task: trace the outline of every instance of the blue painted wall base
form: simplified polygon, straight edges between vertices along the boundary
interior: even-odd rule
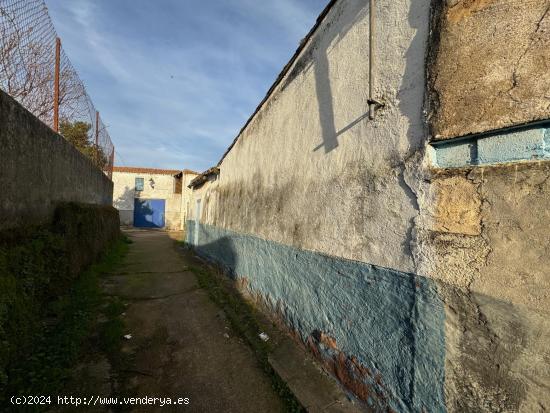
[[[197,253],[219,264],[236,277],[245,277],[252,292],[261,295],[271,307],[282,315],[289,327],[297,331],[305,342],[320,332],[334,339],[338,349],[320,345],[324,357],[335,359],[335,352],[357,360],[370,374],[363,377],[366,386],[371,389],[372,398],[385,398],[388,407],[396,411],[417,411],[445,412],[444,391],[445,359],[445,318],[444,307],[433,281],[416,275],[303,250],[212,226],[200,224]],[[188,221],[186,239],[189,244],[193,244],[195,221]],[[379,405],[381,400],[366,399],[368,403]]]
[[[531,125],[500,131],[477,135],[465,138],[455,139],[449,141],[435,142],[431,145],[433,162],[436,166],[444,168],[456,168],[474,165],[489,165],[510,162],[540,160],[550,159],[550,124],[547,122],[542,124]]]

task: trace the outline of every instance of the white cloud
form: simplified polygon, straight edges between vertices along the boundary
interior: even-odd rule
[[[109,129],[117,150],[127,163],[135,165],[203,169],[216,163],[261,99],[300,41],[313,23],[325,0],[308,0],[309,7],[301,0],[279,0],[271,2],[259,2],[255,0],[234,0],[224,3],[166,1],[162,6],[146,1],[125,1],[47,0],[55,26],[62,37],[65,50],[88,87],[88,91]],[[188,14],[190,3],[196,8],[196,13]]]

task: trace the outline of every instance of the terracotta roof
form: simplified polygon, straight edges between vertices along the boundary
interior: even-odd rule
[[[207,181],[208,177],[215,175],[218,175],[220,170],[218,167],[214,167],[210,168],[193,179],[188,186],[190,188],[194,188],[200,186],[205,182]]]
[[[174,175],[175,177],[180,178],[184,175],[201,175],[199,174],[201,173],[197,172],[187,169],[185,169],[181,171],[178,171],[178,173]]]
[[[141,173],[151,174],[170,175],[180,174],[183,170],[160,169],[158,168],[151,168],[133,167],[117,166],[113,166],[113,172]],[[197,173],[186,169],[182,172],[189,173],[193,173],[197,174]]]
[[[243,132],[255,116],[267,101],[289,71],[313,35],[329,12],[339,0],[330,0],[326,7],[323,10],[318,17],[314,25],[305,37],[300,43],[294,54],[289,61],[283,68],[270,88],[263,99],[241,129],[231,144],[222,156],[217,165],[220,166],[223,160],[237,142]]]

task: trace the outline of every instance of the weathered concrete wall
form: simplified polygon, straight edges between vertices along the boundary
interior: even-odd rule
[[[167,229],[178,230],[182,229],[182,219],[181,202],[182,194],[175,194],[171,198],[166,199],[165,214],[165,224]]]
[[[201,188],[195,196],[201,198],[203,224],[199,231],[200,250],[209,253],[228,238],[235,252],[236,274],[247,279],[252,291],[283,310],[283,317],[302,339],[308,341],[339,379],[366,402],[400,411],[411,409],[444,410],[444,328],[442,304],[431,294],[430,280],[415,278],[411,248],[413,220],[417,214],[416,199],[405,179],[405,162],[424,147],[425,131],[422,114],[424,91],[424,51],[428,36],[430,1],[378,3],[377,17],[380,22],[376,52],[380,62],[375,68],[377,97],[386,103],[374,122],[368,119],[368,1],[345,0],[336,3],[287,74],[223,160],[219,181]],[[188,227],[188,241],[193,242],[194,228],[191,223]],[[327,348],[319,334],[330,338],[331,348]],[[422,312],[422,303],[434,310]],[[386,345],[388,350],[376,356]],[[380,298],[368,304],[375,295]]]
[[[181,208],[181,216],[182,224],[181,229],[185,231],[185,226],[188,219],[188,215],[190,210],[190,204],[193,198],[193,190],[188,186],[191,182],[198,174],[187,171],[184,171],[182,177],[182,185]]]
[[[222,160],[219,179],[194,190],[193,198],[201,200],[200,224],[189,220],[186,239],[202,254],[222,264],[291,328],[346,387],[377,411],[388,408],[398,411],[538,411],[550,407],[550,356],[544,345],[549,335],[550,256],[549,163],[532,160],[545,158],[547,137],[544,126],[524,132],[500,132],[469,142],[453,154],[426,146],[429,136],[423,111],[426,50],[431,13],[429,1],[377,2],[376,97],[386,103],[373,120],[367,118],[368,52],[368,0],[343,0],[336,2],[286,74]],[[433,168],[434,151],[441,162],[453,169]],[[194,219],[196,202],[191,202],[188,218]]]
[[[368,264],[324,255],[200,223],[197,251],[224,266],[230,273],[238,275],[240,283],[246,286],[251,295],[258,296],[272,312],[279,315],[325,366],[353,392],[377,411],[423,411],[442,411],[444,406],[445,346],[444,322],[445,318],[444,306],[437,292],[437,285],[431,279]],[[192,220],[188,227],[194,231]]]
[[[447,305],[446,335],[447,339],[447,406],[456,411],[545,411],[550,403],[550,353],[546,344],[550,337],[550,282],[548,249],[550,244],[549,162],[532,162],[550,158],[549,108],[550,4],[549,0],[519,1],[459,1],[440,2],[433,15],[438,19],[432,42],[428,105],[432,139],[441,140],[472,134],[467,140],[437,142],[430,152],[435,165],[448,168],[463,168],[469,165],[495,165],[488,167],[442,170],[429,178],[419,176],[416,192],[426,195],[419,198],[421,214],[416,221],[415,260],[418,264],[418,271],[443,281],[440,293]],[[528,126],[505,130],[501,128],[535,122]],[[456,292],[444,287],[450,284],[461,286]]]
[[[444,139],[522,124],[550,118],[550,99],[548,92],[550,85],[550,2],[546,0],[449,0],[438,2],[437,18],[441,19],[432,39],[434,52],[430,86],[432,134],[435,139]]]
[[[375,68],[377,97],[386,103],[374,122],[368,120],[368,2],[364,0],[346,0],[337,2],[288,73],[224,159],[218,196],[219,204],[209,223],[290,245],[352,259],[409,272],[414,268],[406,240],[412,218],[416,215],[416,204],[403,175],[405,160],[423,147],[425,134],[422,110],[424,91],[424,51],[428,33],[429,1],[379,3],[377,18],[380,22],[376,51],[379,61]],[[395,26],[383,22],[400,22]]]
[[[542,411],[550,405],[550,349],[547,344],[550,338],[550,256],[548,252],[550,245],[550,162],[528,162],[522,163],[464,169],[434,170],[417,181],[421,214],[416,221],[415,260],[418,264],[418,272],[438,281],[440,298],[446,303],[446,394],[447,408],[452,411]]]
[[[149,199],[165,199],[165,227],[168,229],[182,229],[182,194],[174,193],[175,186],[175,177],[171,174],[167,174],[140,172],[121,172],[114,170],[113,175],[114,190],[113,197],[113,206],[120,210],[121,224],[130,226],[133,225],[134,211],[134,198]],[[135,178],[139,177],[144,179],[144,190],[135,192]],[[153,179],[154,183],[152,187],[149,180]]]
[[[45,223],[50,221],[56,205],[60,202],[77,202],[102,205],[111,205],[113,186],[109,178],[88,159],[63,138],[40,121],[4,92],[0,90],[0,184],[2,191],[0,202],[0,229],[12,228],[24,225]]]

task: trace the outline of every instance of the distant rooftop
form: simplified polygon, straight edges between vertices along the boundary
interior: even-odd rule
[[[164,175],[174,175],[182,173],[187,174],[193,174],[198,175],[199,173],[188,169],[178,170],[167,169],[153,168],[133,167],[119,166],[113,166],[113,172],[139,173],[153,174]]]
[[[219,167],[212,167],[200,174],[192,180],[188,186],[190,188],[194,188],[199,187],[205,182],[209,179],[209,177],[218,175],[220,171]]]

